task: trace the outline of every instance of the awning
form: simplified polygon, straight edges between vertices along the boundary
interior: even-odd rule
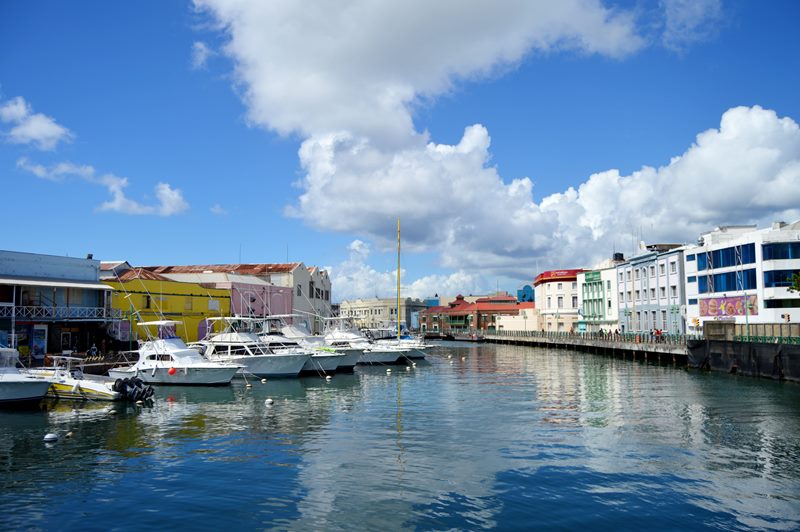
[[[113,290],[113,288],[105,284],[99,282],[77,281],[71,281],[60,279],[46,279],[40,278],[36,279],[24,278],[6,278],[0,277],[0,285],[29,286],[57,287],[70,288],[75,288],[99,290]]]

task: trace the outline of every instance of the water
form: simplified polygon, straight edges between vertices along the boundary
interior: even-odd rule
[[[226,388],[160,388],[153,408],[114,405],[117,415],[108,414],[109,405],[60,406],[48,412],[0,413],[0,529],[123,530],[151,528],[215,530],[220,528],[320,530],[601,528],[616,529],[800,529],[800,386],[725,375],[704,374],[591,355],[517,347],[451,343],[438,347],[414,370],[359,367],[353,375],[336,375],[330,383],[318,378],[256,382],[247,390],[241,380]],[[56,445],[41,441],[47,431],[63,435]]]

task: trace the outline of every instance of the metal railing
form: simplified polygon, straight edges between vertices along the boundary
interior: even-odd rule
[[[702,335],[672,334],[664,333],[659,335],[654,333],[645,332],[639,333],[604,333],[594,332],[590,333],[541,331],[500,330],[487,335],[509,338],[537,338],[553,340],[578,341],[599,341],[611,343],[642,343],[676,345],[685,346],[688,340],[703,340]]]
[[[9,318],[13,317],[18,320],[40,320],[44,321],[69,320],[84,320],[99,321],[122,318],[123,314],[121,310],[102,307],[69,307],[47,306],[0,306],[0,318]]]

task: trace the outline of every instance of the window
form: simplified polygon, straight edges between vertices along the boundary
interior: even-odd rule
[[[660,296],[661,298],[665,298],[666,296],[666,288],[662,286],[661,288],[660,286]]]
[[[634,276],[635,280],[639,280],[639,271],[638,269],[634,272]]]
[[[558,296],[557,303],[558,309],[563,308],[563,296]]]
[[[302,296],[302,289],[300,284],[298,284],[296,288],[296,295],[298,296]]]
[[[309,281],[308,297],[310,298],[314,298],[315,296],[315,292],[314,283],[313,281]]]
[[[149,309],[151,308],[151,298],[149,295],[145,295],[143,299],[144,299],[144,308]]]
[[[192,300],[193,298],[190,296],[186,296],[188,297],[185,297],[184,306],[184,310],[192,311]]]
[[[624,301],[624,294],[623,292],[619,292],[619,301]]]
[[[574,295],[572,297],[572,308],[577,308],[578,306],[578,297]]]
[[[696,276],[690,276],[687,278],[687,282],[690,283],[695,283],[697,279]]]
[[[650,268],[650,277],[655,277],[656,270],[654,265],[651,265]]]
[[[635,298],[637,301],[640,300],[640,290],[636,290],[635,293]]]
[[[672,273],[676,273],[677,269],[677,267],[676,269],[677,264],[675,261],[671,261],[670,264],[670,272]]]
[[[611,282],[612,281],[608,280],[605,282],[607,283],[606,286],[607,290],[611,290]]]
[[[650,299],[655,299],[656,297],[656,292],[655,288],[651,288],[650,291]]]
[[[667,312],[666,310],[662,310],[661,313],[662,327],[667,327]]]
[[[752,242],[751,244],[730,247],[712,251],[697,255],[697,267],[699,271],[701,270],[735,266],[739,264],[751,264],[755,263],[755,246]]]
[[[698,293],[709,293],[753,289],[757,288],[756,279],[756,269],[749,269],[747,270],[730,272],[711,275],[701,275],[698,279]]]
[[[547,307],[548,309],[552,308],[551,303],[551,297],[548,296],[547,299]]]
[[[791,242],[787,243],[780,243],[762,244],[762,252],[763,260],[773,260],[796,259],[800,258],[800,242]]]
[[[631,279],[631,270],[626,270],[626,279],[629,280]]]
[[[562,283],[558,283],[557,286],[557,290],[562,290]]]
[[[686,260],[687,262],[691,262],[695,261],[695,257],[697,257],[693,254],[686,256]]]
[[[665,273],[665,265],[664,263],[660,263],[659,266],[659,273],[660,275],[664,275]]]
[[[618,274],[619,280],[619,282],[622,283],[623,281],[623,272],[621,271],[620,270]]]
[[[696,305],[697,304],[697,300],[696,298],[692,298],[688,300],[688,304],[692,305]]]
[[[607,302],[607,308],[610,309],[611,309],[611,299],[608,299]]]
[[[627,301],[631,301],[631,291],[627,291]]]
[[[671,297],[677,297],[677,287],[676,285],[672,285],[670,288],[670,293]]]
[[[571,288],[574,290],[577,289],[577,282],[572,282]]]
[[[800,274],[800,270],[774,270],[764,272],[764,284],[765,288],[786,287],[792,286],[792,276],[795,274]]]

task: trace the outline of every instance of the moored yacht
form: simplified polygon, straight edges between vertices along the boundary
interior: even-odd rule
[[[43,378],[21,373],[18,367],[20,363],[18,350],[11,348],[0,348],[0,406],[17,405],[35,405],[45,396],[51,384],[50,380]]]
[[[207,321],[225,323],[224,332],[208,335],[205,339],[190,345],[198,350],[210,360],[233,363],[243,366],[242,373],[248,373],[261,377],[290,377],[297,376],[311,357],[311,353],[303,350],[274,350],[256,334],[250,331],[255,320],[252,318],[226,317],[224,318],[211,318]]]
[[[228,385],[241,366],[236,364],[211,361],[205,358],[195,349],[189,348],[177,335],[164,338],[154,337],[142,343],[138,351],[138,362],[129,365],[110,369],[108,373],[112,378],[137,378],[148,384],[183,385]],[[156,327],[163,331],[168,331],[176,326],[178,322],[167,320],[138,323],[142,327]]]

